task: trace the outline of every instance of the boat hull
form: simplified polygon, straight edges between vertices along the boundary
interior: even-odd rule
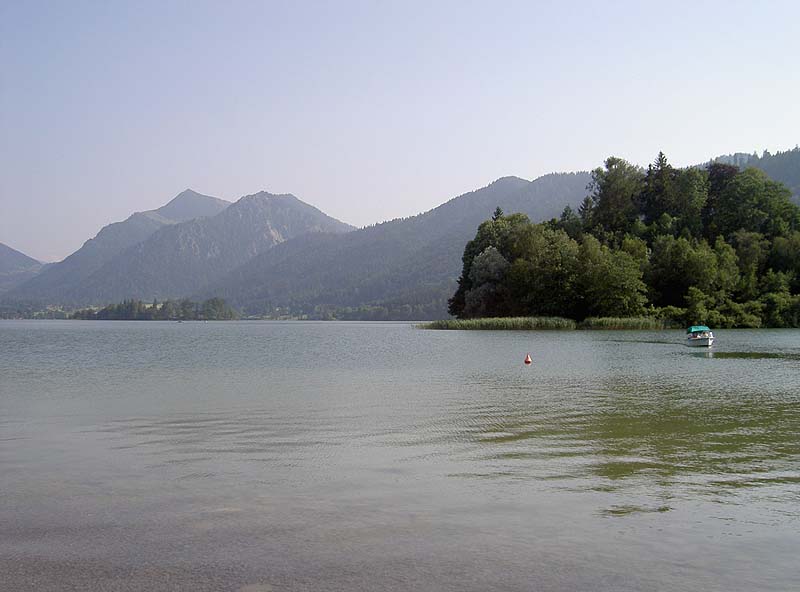
[[[713,345],[714,337],[699,337],[697,338],[688,338],[686,342],[687,346],[692,347],[710,347]]]

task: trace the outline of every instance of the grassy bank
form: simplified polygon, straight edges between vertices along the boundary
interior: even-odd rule
[[[647,317],[618,318],[614,317],[598,317],[588,318],[579,323],[571,319],[559,317],[502,317],[498,318],[452,319],[439,320],[421,324],[419,328],[438,330],[572,330],[576,329],[597,330],[661,330],[668,327],[663,320]]]
[[[421,328],[441,330],[571,330],[577,328],[574,320],[558,317],[502,317],[497,318],[457,319],[449,319],[433,321],[419,325]]]
[[[630,317],[626,318],[610,317],[592,317],[586,319],[579,324],[579,329],[600,330],[661,330],[666,328],[666,324],[663,320],[649,317]]]

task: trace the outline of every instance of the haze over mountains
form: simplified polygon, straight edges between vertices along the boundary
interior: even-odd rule
[[[588,192],[589,173],[548,174],[531,182],[514,176],[501,178],[484,188],[461,195],[425,213],[356,230],[290,195],[274,195],[264,192],[244,197],[233,203],[187,190],[159,209],[136,213],[124,221],[108,225],[64,261],[45,266],[9,248],[0,249],[0,288],[4,302],[75,306],[102,305],[131,298],[146,300],[188,297],[201,298],[221,296],[248,315],[392,319],[420,319],[446,316],[446,302],[455,290],[464,245],[499,205],[506,213],[523,212],[536,222],[558,216],[567,205],[575,209]],[[800,149],[772,155],[731,155],[721,160],[742,159],[798,191],[800,176]]]

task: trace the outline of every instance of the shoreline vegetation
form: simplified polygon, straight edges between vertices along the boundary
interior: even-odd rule
[[[423,323],[417,325],[420,329],[437,330],[608,330],[661,330],[679,327],[678,325],[659,319],[644,317],[621,318],[615,317],[596,317],[588,318],[580,322],[562,317],[489,317],[487,318],[457,319],[446,319]]]

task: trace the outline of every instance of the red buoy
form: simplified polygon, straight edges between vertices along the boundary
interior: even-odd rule
[[[524,364],[529,365],[532,363],[532,359],[529,353],[527,353],[525,358],[524,360]]]

